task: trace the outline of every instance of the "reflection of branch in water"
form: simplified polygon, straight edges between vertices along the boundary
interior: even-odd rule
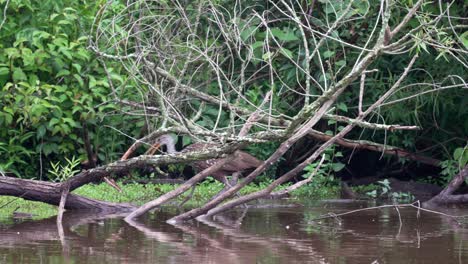
[[[391,205],[385,205],[359,209],[353,210],[337,214],[331,213],[306,221],[315,226],[320,225],[322,219],[332,219],[339,223],[339,228],[342,229],[341,233],[349,233],[356,237],[368,240],[371,236],[368,233],[358,232],[352,229],[345,229],[343,223],[346,222],[339,218],[342,217],[361,212],[370,211],[377,209],[395,209],[398,218],[399,224],[397,232],[395,236],[384,236],[380,233],[374,237],[378,240],[385,240],[390,241],[394,239],[402,243],[417,243],[418,248],[420,246],[421,240],[438,237],[441,237],[451,231],[453,232],[457,232],[461,229],[466,230],[461,226],[464,224],[457,219],[468,217],[465,215],[455,215],[423,208],[419,207],[419,203],[416,202],[411,204]],[[419,224],[414,227],[410,225],[410,228],[406,227],[406,232],[402,232],[403,226],[403,220],[400,211],[401,208],[417,209],[416,218],[418,221],[420,218],[420,211],[424,211],[429,215],[438,215],[443,216],[440,220],[445,222],[453,229],[442,229],[438,231],[431,230],[425,232],[421,232]],[[408,235],[409,233],[413,234],[414,230],[416,233],[416,238],[412,239],[408,239]],[[353,223],[352,218],[348,223]],[[423,224],[426,221],[422,221]]]
[[[46,241],[64,241],[73,239],[74,245],[82,243],[87,248],[91,243],[85,238],[77,234],[72,230],[74,227],[94,222],[98,220],[123,217],[126,214],[105,214],[93,212],[83,212],[79,213],[75,212],[65,212],[63,215],[63,219],[60,225],[58,224],[56,216],[41,220],[24,222],[3,228],[0,227],[1,237],[0,244],[24,244],[25,242]]]
[[[143,233],[146,237],[154,239],[160,242],[169,243],[170,243],[174,245],[182,244],[184,247],[183,243],[180,243],[181,239],[176,234],[164,232],[156,231],[137,221],[132,219],[132,220],[126,222],[132,227]]]
[[[216,222],[220,222],[224,224],[225,226],[229,226],[233,228],[239,228],[242,223],[242,222],[248,211],[248,207],[245,207],[242,211],[241,215],[239,217],[235,218],[231,218],[226,215],[228,214],[222,214],[214,216],[213,218]],[[205,221],[205,223],[209,223],[209,221]],[[213,221],[212,221],[213,223],[215,222]]]
[[[115,233],[105,232],[106,237],[101,232],[99,237],[92,236],[89,232],[94,223],[113,218],[123,218],[126,214],[122,213],[116,214],[107,214],[92,212],[64,212],[60,226],[56,216],[41,220],[24,222],[12,225],[0,226],[0,249],[4,249],[11,250],[12,255],[16,255],[42,259],[45,258],[62,258],[63,263],[74,262],[74,258],[79,255],[80,261],[87,262],[86,258],[91,258],[96,263],[96,258],[101,259],[111,258],[128,259],[130,254],[133,263],[141,263],[145,261],[144,256],[138,254],[120,250],[119,244],[114,243],[107,248],[106,243],[111,241]],[[89,233],[82,234],[83,227]],[[60,245],[62,249],[60,254]],[[37,247],[38,244],[43,246]],[[129,243],[136,243],[132,241]]]
[[[191,260],[195,263],[203,263],[207,262],[206,258],[209,258],[209,262],[218,263],[242,263],[239,258],[240,256],[233,250],[226,247],[223,240],[211,238],[209,232],[203,233],[201,229],[197,228],[196,229],[189,226],[173,226],[185,233],[193,236],[198,242],[194,245],[188,244],[181,239],[178,234],[156,231],[137,221],[137,220],[130,219],[125,221],[131,226],[135,228],[149,238],[155,239],[160,242],[167,243],[188,255],[192,258]],[[210,251],[214,249],[220,251],[215,254]],[[197,245],[203,245],[201,247]],[[198,257],[201,259],[196,259]]]
[[[194,226],[188,225],[171,225],[191,237],[194,241],[185,239],[176,232],[163,232],[150,227],[136,220],[128,221],[128,225],[139,231],[147,237],[163,243],[165,243],[186,255],[190,256],[192,262],[197,263],[253,263],[257,262],[259,252],[278,252],[291,249],[296,252],[301,252],[306,253],[311,262],[315,261],[320,262],[323,258],[315,257],[317,254],[311,244],[305,241],[296,239],[274,238],[267,238],[253,234],[242,232],[239,228],[248,210],[243,210],[233,218],[223,215],[217,215],[218,221],[209,221],[203,222],[207,225]],[[250,245],[248,251],[241,254],[238,251],[246,245]],[[220,231],[222,232],[213,232],[213,228]]]
[[[454,215],[448,214],[438,211],[427,209],[420,207],[420,205],[419,200],[415,202],[410,204],[400,204],[384,205],[372,207],[364,208],[353,210],[338,214],[333,213],[329,213],[313,219],[309,221],[315,221],[328,218],[337,218],[337,217],[355,213],[365,211],[391,207],[394,208],[399,208],[410,207],[418,209],[417,214],[419,215],[419,211],[423,211],[431,213],[448,217],[454,220],[460,225],[462,224],[456,219],[461,218],[468,218],[468,215]]]
[[[280,250],[284,250],[285,245],[293,251],[302,252],[307,252],[310,261],[322,261],[323,259],[311,244],[304,243],[304,240],[280,238],[271,238],[243,232],[239,227],[249,208],[245,208],[240,217],[236,218],[234,221],[223,214],[216,215],[216,217],[212,220],[209,218],[201,218],[197,221],[221,231],[224,235],[229,237],[235,241],[241,243],[251,243],[259,245],[269,249],[274,252],[278,252]],[[179,229],[182,225],[175,225]]]

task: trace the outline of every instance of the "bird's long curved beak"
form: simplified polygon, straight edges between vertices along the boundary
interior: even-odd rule
[[[160,148],[161,144],[160,143],[156,143],[154,144],[147,150],[145,154],[148,155],[154,155],[155,152]]]

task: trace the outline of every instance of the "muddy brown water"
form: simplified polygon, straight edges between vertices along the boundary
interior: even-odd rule
[[[422,212],[418,219],[417,210],[410,208],[400,208],[401,225],[397,210],[390,208],[363,212],[317,221],[311,220],[329,212],[339,213],[372,205],[367,202],[354,202],[332,201],[296,206],[297,202],[278,202],[264,201],[254,208],[239,209],[217,217],[214,221],[194,222],[182,225],[169,225],[165,221],[178,212],[173,208],[163,208],[131,223],[124,222],[121,215],[104,216],[91,213],[65,213],[63,226],[57,226],[55,217],[39,221],[27,220],[15,221],[2,215],[0,221],[0,263],[220,263],[224,264],[237,263],[468,263],[468,232],[466,219],[459,223],[447,217]],[[459,215],[468,214],[468,210],[452,209],[445,212]]]

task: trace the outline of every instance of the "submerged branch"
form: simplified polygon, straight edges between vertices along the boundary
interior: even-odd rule
[[[403,208],[408,207],[417,209],[419,215],[419,211],[423,211],[452,218],[452,219],[456,220],[460,218],[468,218],[468,215],[453,215],[433,210],[428,209],[421,207],[419,201],[409,204],[400,204],[384,205],[372,207],[364,208],[353,210],[338,214],[332,213],[327,214],[310,220],[311,222],[329,218],[335,218],[346,215],[353,214],[359,212],[379,209],[386,208]],[[459,223],[458,220],[457,223]]]

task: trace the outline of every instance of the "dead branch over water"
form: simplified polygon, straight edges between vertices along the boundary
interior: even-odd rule
[[[400,53],[410,54],[415,41],[411,31],[405,34],[401,33],[425,1],[420,0],[407,10],[407,15],[389,25],[396,7],[387,1],[381,1],[379,12],[356,15],[352,11],[352,1],[331,20],[318,27],[310,22],[307,10],[302,10],[299,1],[269,1],[269,9],[262,13],[253,8],[238,5],[228,10],[206,0],[196,4],[196,13],[173,2],[166,5],[137,1],[131,3],[119,14],[112,13],[110,3],[103,6],[93,28],[90,48],[104,60],[120,61],[132,77],[133,87],[118,87],[109,77],[110,86],[119,91],[142,94],[142,102],[130,101],[113,93],[116,101],[133,108],[135,112],[130,114],[144,113],[143,117],[150,128],[148,133],[135,141],[119,161],[82,172],[60,184],[35,181],[16,180],[0,176],[0,195],[12,195],[53,204],[61,204],[60,208],[77,209],[92,203],[99,209],[117,205],[102,204],[68,193],[85,184],[122,174],[133,168],[156,167],[162,165],[212,159],[219,159],[213,166],[202,171],[176,189],[136,209],[125,204],[122,209],[133,211],[125,218],[129,221],[175,198],[236,157],[236,152],[252,144],[276,142],[281,144],[261,165],[224,193],[200,207],[181,214],[169,221],[176,222],[202,217],[209,217],[244,203],[270,195],[275,188],[301,173],[306,166],[315,161],[330,147],[335,144],[350,148],[364,148],[433,165],[440,165],[438,160],[411,153],[403,149],[371,141],[345,139],[346,135],[355,128],[391,131],[400,130],[419,130],[418,126],[408,125],[371,123],[368,118],[377,112],[402,86],[411,74],[419,55],[414,55],[396,75],[397,79],[373,102],[363,103],[368,85],[365,80],[375,72],[373,65],[383,56],[396,56]],[[307,135],[323,143],[303,161],[259,192],[228,200],[273,165],[298,141]],[[194,141],[215,143],[219,147],[192,152],[172,154],[130,156],[141,146],[150,146],[157,137],[169,133],[187,136]],[[319,51],[332,44],[345,52],[357,52],[360,56],[346,64],[355,65],[346,72],[332,72],[334,79],[320,80],[313,71],[320,71],[322,76],[333,70]],[[355,19],[365,19],[376,18],[375,28],[361,46],[337,38],[333,33],[344,28]],[[287,41],[277,34],[271,33],[276,20],[288,21],[292,31],[299,32],[293,37],[302,43],[303,62],[295,61],[287,51]],[[333,112],[339,98],[346,90],[360,95],[357,116],[340,116]],[[276,60],[281,57],[295,65],[295,72],[305,77],[291,86],[278,70]],[[346,125],[334,135],[328,135],[315,128],[321,120],[330,120]],[[258,96],[256,102],[246,95],[260,77],[269,84],[270,90]],[[294,97],[290,111],[274,108],[271,102]],[[210,125],[200,118],[201,112],[210,110],[215,114]],[[259,29],[268,36],[260,41],[254,32]],[[260,59],[255,54],[254,45],[265,53]],[[359,81],[359,91],[350,90]],[[454,193],[448,188],[443,195],[443,199],[448,197],[445,193]],[[283,87],[274,87],[277,82],[284,83]],[[315,69],[310,68],[314,63],[319,63]],[[246,35],[247,27],[253,31]],[[450,186],[459,186],[458,181]]]

